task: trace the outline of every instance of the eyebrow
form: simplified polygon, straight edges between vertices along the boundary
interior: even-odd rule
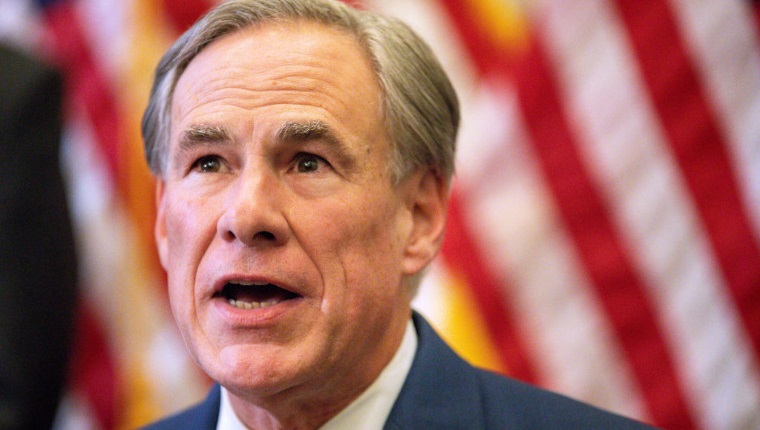
[[[274,138],[279,142],[297,144],[320,140],[335,148],[342,161],[348,166],[354,165],[348,156],[349,151],[344,141],[337,136],[328,124],[320,120],[310,120],[302,122],[294,121],[287,121],[275,130]],[[189,153],[198,147],[228,144],[234,141],[231,131],[223,125],[197,124],[189,126],[181,135],[178,144],[178,151],[174,158],[180,159],[183,153]]]
[[[187,150],[199,145],[228,142],[232,141],[232,135],[226,127],[215,125],[198,124],[200,125],[193,125],[183,132],[179,140],[179,146],[181,150]]]
[[[305,122],[288,121],[280,126],[275,135],[279,141],[304,142],[314,140],[322,139],[335,146],[342,146],[341,142],[333,132],[327,123],[317,120],[313,120]]]
[[[328,124],[318,120],[312,120],[305,122],[289,121],[280,126],[275,133],[277,140],[282,141],[303,142],[313,140],[323,139],[337,146],[342,146],[339,139],[332,131]],[[180,149],[189,149],[200,144],[220,143],[232,141],[231,133],[226,127],[218,125],[211,125],[201,124],[199,125],[193,125],[183,132],[179,142]]]

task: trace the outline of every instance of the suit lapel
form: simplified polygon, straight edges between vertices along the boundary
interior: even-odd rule
[[[174,428],[205,430],[216,430],[221,401],[221,390],[219,385],[215,384],[204,401],[183,415],[181,421],[173,423]]]
[[[447,429],[484,428],[482,412],[479,407],[481,403],[477,381],[470,365],[457,356],[441,339],[423,317],[415,312],[413,318],[419,341],[418,348],[408,377],[384,427],[388,430],[428,428]]]

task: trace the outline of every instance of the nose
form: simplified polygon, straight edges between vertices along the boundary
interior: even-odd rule
[[[217,230],[222,239],[229,242],[239,241],[247,246],[277,246],[285,243],[288,236],[288,225],[283,212],[286,205],[283,199],[283,193],[275,175],[271,173],[250,169],[243,171],[228,189],[228,195],[225,201],[226,206],[218,221]]]

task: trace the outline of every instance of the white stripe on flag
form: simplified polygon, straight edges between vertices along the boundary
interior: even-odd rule
[[[727,134],[729,147],[744,201],[755,235],[755,240],[760,241],[760,38],[748,1],[724,0],[699,1],[687,0],[671,0],[686,41],[695,59],[695,64],[707,93],[711,98],[722,127]]]
[[[112,88],[122,88],[121,81],[131,78],[123,75],[130,70],[130,62],[136,60],[129,51],[129,46],[131,34],[128,30],[128,23],[132,16],[127,12],[132,1],[92,0],[79,0],[74,2],[75,10],[81,28],[87,40],[95,63]]]
[[[747,418],[747,402],[759,403],[757,370],[752,368],[751,354],[725,285],[712,258],[704,232],[699,224],[690,198],[667,147],[667,143],[637,75],[636,66],[615,16],[608,3],[601,0],[582,0],[569,7],[559,2],[546,2],[545,34],[552,51],[565,95],[591,169],[612,207],[618,223],[649,286],[653,287],[650,292],[670,342],[670,349],[696,416],[707,429],[735,428]]]

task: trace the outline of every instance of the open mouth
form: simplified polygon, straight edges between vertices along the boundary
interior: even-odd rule
[[[216,296],[223,298],[232,306],[239,309],[259,309],[275,305],[279,303],[299,297],[298,295],[273,284],[265,283],[253,283],[238,281],[233,282],[228,282]]]

